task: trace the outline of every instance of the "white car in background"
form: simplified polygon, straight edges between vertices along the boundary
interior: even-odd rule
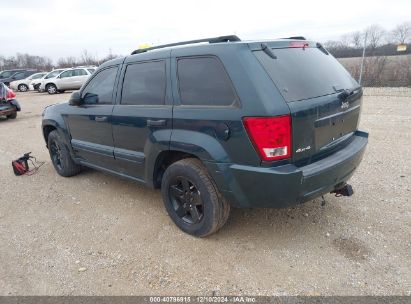
[[[50,94],[54,94],[59,92],[63,92],[66,90],[77,90],[81,88],[81,87],[95,71],[97,67],[76,67],[74,68],[69,68],[62,72],[57,76],[53,78],[43,80],[40,86],[40,91],[46,91]]]
[[[66,70],[67,69],[56,69],[49,72],[45,74],[42,78],[33,80],[30,84],[30,87],[33,87],[34,90],[39,90],[37,91],[41,92],[40,87],[43,81],[45,81],[48,79],[53,78],[57,76],[62,72]]]
[[[13,90],[17,90],[21,92],[25,92],[30,90],[30,83],[34,80],[38,80],[40,79],[48,73],[46,72],[42,72],[40,73],[36,73],[31,75],[26,78],[20,80],[12,81],[10,84],[10,88]]]

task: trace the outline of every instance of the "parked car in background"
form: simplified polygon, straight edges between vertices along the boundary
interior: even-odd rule
[[[5,70],[0,72],[0,82],[1,80],[1,79],[8,78],[15,74],[17,72],[24,71],[24,69],[13,69],[11,70]]]
[[[33,80],[30,84],[33,88],[35,90],[39,90],[37,91],[41,92],[40,88],[43,81],[47,81],[48,79],[53,78],[57,76],[62,72],[66,70],[67,69],[55,69],[48,73],[44,76],[42,78]]]
[[[19,80],[14,81],[10,83],[10,88],[14,90],[17,90],[21,92],[25,92],[30,90],[31,88],[30,84],[33,80],[40,79],[48,73],[46,72],[42,72],[40,73],[36,73],[26,78]]]
[[[23,69],[21,70],[10,70],[14,72],[9,73],[5,73],[3,78],[0,79],[0,81],[4,83],[5,85],[9,86],[11,82],[18,80],[24,79],[36,73],[40,72],[42,72],[37,70],[31,69]],[[7,72],[9,71],[4,71]]]
[[[4,84],[0,81],[0,116],[5,116],[10,119],[15,119],[17,116],[17,112],[21,110],[21,108],[19,104],[16,99],[16,94],[9,88]]]
[[[81,87],[95,71],[96,67],[77,67],[68,69],[62,72],[56,77],[45,80],[43,80],[40,86],[40,91],[46,91],[50,94],[54,94],[59,92],[63,92],[66,90],[76,90],[81,88]]]

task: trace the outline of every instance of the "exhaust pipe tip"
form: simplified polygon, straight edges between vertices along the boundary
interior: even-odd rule
[[[354,193],[352,186],[349,184],[345,183],[341,186],[337,185],[336,188],[332,191],[329,193],[334,193],[336,197],[346,196],[348,197],[353,195]]]

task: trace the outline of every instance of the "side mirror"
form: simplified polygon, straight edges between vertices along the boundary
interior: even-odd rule
[[[74,106],[78,106],[82,104],[83,102],[83,100],[82,99],[79,91],[74,91],[76,92],[73,92],[69,100],[69,105]]]

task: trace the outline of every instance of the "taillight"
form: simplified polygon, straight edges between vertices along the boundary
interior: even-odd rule
[[[291,157],[291,118],[288,114],[287,116],[269,117],[247,117],[242,120],[249,136],[255,148],[258,152],[263,160],[270,161],[283,159]]]
[[[16,95],[11,89],[8,89],[6,95],[6,99],[8,100],[15,99]]]

